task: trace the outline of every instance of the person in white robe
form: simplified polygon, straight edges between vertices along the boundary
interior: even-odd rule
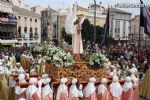
[[[136,70],[133,68],[128,70],[130,71],[129,72],[133,83],[134,91],[134,97],[133,95],[134,100],[139,100],[139,80],[136,76],[135,74]]]
[[[66,84],[68,80],[67,78],[61,78],[59,88],[58,86],[57,91],[56,100],[68,100],[68,86],[67,88]]]
[[[72,81],[72,84],[69,90],[69,100],[78,100],[79,99],[78,96],[79,94],[78,93],[79,91],[76,85],[77,81],[78,82],[76,78],[75,77]]]
[[[13,67],[13,63],[9,62],[8,62],[6,66],[7,66],[9,71],[11,71],[12,70],[14,66]]]
[[[18,73],[25,73],[25,71],[21,65],[20,63],[16,63],[16,68],[15,68]]]
[[[129,69],[129,73],[131,77],[132,81],[137,81],[138,83],[138,79],[135,74],[136,72],[136,70],[132,68],[133,69]]]
[[[125,84],[124,82],[123,89],[122,100],[133,100],[133,86],[131,77],[127,76],[125,79]]]
[[[102,78],[101,81],[101,83],[98,87],[97,94],[98,92],[97,99],[100,100],[109,100],[110,94],[108,90],[107,85],[108,80],[106,78]]]
[[[26,99],[26,88],[21,88],[20,86],[16,86],[15,89],[15,94],[17,95],[17,99],[23,98]],[[19,74],[18,79],[19,79],[19,83],[23,83],[26,82],[25,78],[25,74]]]
[[[112,77],[117,75],[116,67],[113,65],[111,65],[110,68],[109,76]]]
[[[9,100],[8,97],[9,88],[7,84],[7,80],[6,82],[5,76],[1,68],[0,71],[0,100]],[[2,67],[1,65],[0,67]]]
[[[109,87],[111,95],[112,95],[112,99],[115,100],[121,100],[122,92],[123,90],[121,85],[120,85],[118,76],[114,76],[113,79],[113,80]]]
[[[7,79],[7,85],[8,83],[9,77],[11,73],[10,72],[8,69],[8,66],[11,66],[7,64],[4,64],[4,62],[0,62],[0,66],[2,66],[0,68],[5,77],[6,81]]]
[[[41,96],[42,94],[42,85],[47,78],[48,78],[48,74],[43,74],[41,78],[38,82],[38,90],[40,94]]]
[[[9,96],[8,94],[9,99],[13,100],[17,99],[15,97],[15,91],[16,81],[13,76],[14,75],[16,74],[16,69],[12,69],[11,72],[12,75],[9,77]]]
[[[11,62],[13,66],[16,66],[16,59],[13,53],[12,53],[10,57],[9,58],[9,62]]]
[[[135,64],[133,64],[134,66],[132,68],[134,71],[134,73],[137,79],[138,78],[139,80],[139,73],[135,65]]]
[[[80,83],[79,88],[78,94],[79,100],[82,100],[83,96],[83,90],[82,92],[83,88],[83,85],[81,84]]]
[[[85,100],[97,100],[96,92],[96,88],[95,88],[94,84],[96,81],[97,80],[93,77],[91,77],[90,79],[89,77],[89,82],[88,83],[84,89],[83,91],[84,99]]]
[[[31,69],[30,72],[31,75],[36,75],[37,73],[38,72],[34,69]]]
[[[46,80],[42,83],[45,85],[42,90],[42,100],[53,100],[53,91],[50,86],[49,84],[51,80],[52,79],[49,78],[45,79]]]
[[[37,83],[37,79],[35,78],[30,78],[29,83],[30,84],[27,89],[26,94],[27,100],[40,100],[40,94],[37,87],[36,88]]]
[[[4,63],[5,62],[0,62],[0,66],[2,66],[0,68],[3,74],[6,75],[7,74],[9,70],[8,69]]]
[[[133,88],[132,80],[131,77],[127,76],[125,79],[125,82],[123,86],[123,91],[125,91],[125,92],[129,90],[127,89]]]

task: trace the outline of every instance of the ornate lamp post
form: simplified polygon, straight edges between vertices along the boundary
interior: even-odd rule
[[[96,0],[94,0],[94,44],[96,41]]]

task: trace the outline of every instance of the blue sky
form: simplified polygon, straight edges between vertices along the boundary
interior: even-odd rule
[[[47,7],[49,5],[54,9],[58,10],[58,9],[63,7],[66,8],[70,6],[72,4],[76,2],[81,6],[84,7],[88,7],[89,4],[94,2],[94,0],[24,0],[25,2],[25,4],[32,6],[30,7],[34,6],[41,5],[44,7]],[[108,5],[113,6],[118,3],[136,3],[134,4],[140,3],[140,0],[96,0],[97,3],[103,2],[101,3],[106,7],[108,7]],[[125,8],[121,9],[132,13],[135,15],[139,14],[139,8]],[[143,0],[143,2],[149,4],[150,6],[150,0]]]

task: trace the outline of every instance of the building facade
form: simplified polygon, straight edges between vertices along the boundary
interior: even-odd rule
[[[140,42],[141,46],[150,46],[150,38],[148,37],[149,36],[144,33],[144,28],[143,27],[139,27],[140,15],[136,15],[131,21],[131,30],[130,39],[132,44],[138,45],[139,41],[139,28],[140,30]]]
[[[47,41],[53,41],[51,40],[58,42],[58,12],[50,7],[49,5],[48,8],[47,8],[42,11],[41,12],[42,19],[41,20],[42,28],[41,26],[42,30],[42,42]]]
[[[16,16],[14,16],[12,9],[12,4],[11,0],[0,0],[0,45],[16,45],[14,44],[18,42],[17,40],[17,36],[16,38],[17,34],[17,30],[16,32],[17,28],[17,20]]]
[[[31,10],[36,13],[41,15],[41,10],[42,12],[45,8],[39,5],[38,6],[32,7]]]
[[[17,33],[18,43],[23,45],[24,44],[28,46],[31,44],[32,45],[33,43],[37,43],[41,42],[41,16],[38,14],[30,10],[23,8],[21,8],[17,6],[13,6],[13,9],[12,7],[15,16],[16,16],[18,20],[17,25]]]
[[[131,29],[130,25],[131,26],[130,20],[131,22],[131,16],[132,14],[128,12],[126,12],[122,10],[114,8],[110,8],[109,13],[110,11],[110,15],[109,24],[110,24],[109,28],[110,26],[109,30],[109,34],[113,39],[119,41],[117,40],[122,41],[126,41],[126,43],[129,39],[129,36]]]
[[[58,43],[62,43],[63,40],[62,35],[62,31],[64,30],[66,17],[69,12],[69,8],[65,9],[63,8],[57,11],[53,9],[49,6],[47,8],[42,11],[41,12],[42,19],[41,22],[42,28],[41,26],[42,32],[42,42],[46,41],[53,40],[57,41]],[[118,9],[112,8],[110,8],[110,18],[109,23],[110,21],[110,27],[109,34],[114,40],[118,40],[127,41],[129,40],[129,36],[131,29],[130,25],[131,23],[131,13],[126,12]],[[102,27],[104,26],[106,19],[107,13],[107,9],[105,9],[102,5],[102,3],[98,4],[89,4],[89,7],[87,8],[82,7],[78,5],[77,6],[77,15],[84,14],[85,17],[89,20],[91,24],[94,24],[94,18],[95,6],[96,8],[96,25]]]
[[[63,39],[62,36],[62,32],[64,29],[65,25],[65,21],[66,17],[69,12],[69,8],[67,9],[60,9],[58,12],[58,36],[60,40],[59,41],[61,44],[63,40],[61,39]],[[89,20],[91,24],[94,24],[94,12],[95,6],[92,4],[90,4],[88,8],[80,7],[82,6],[77,5],[77,12],[76,10],[77,15],[83,14],[85,17],[85,18]],[[99,26],[103,27],[105,23],[106,18],[106,14],[103,14],[103,13],[105,9],[102,5],[101,2],[100,4],[96,4],[96,25]]]
[[[99,26],[103,27],[105,23],[106,18],[106,14],[103,14],[105,10],[104,5],[103,7],[102,3],[98,4],[94,5],[96,4],[90,4],[88,8],[88,12],[85,14],[86,18],[90,21],[91,24],[94,24],[94,18],[95,6],[96,8],[96,25]]]

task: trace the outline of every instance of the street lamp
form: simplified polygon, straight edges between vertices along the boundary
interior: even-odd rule
[[[94,42],[96,42],[96,0],[94,0]]]

